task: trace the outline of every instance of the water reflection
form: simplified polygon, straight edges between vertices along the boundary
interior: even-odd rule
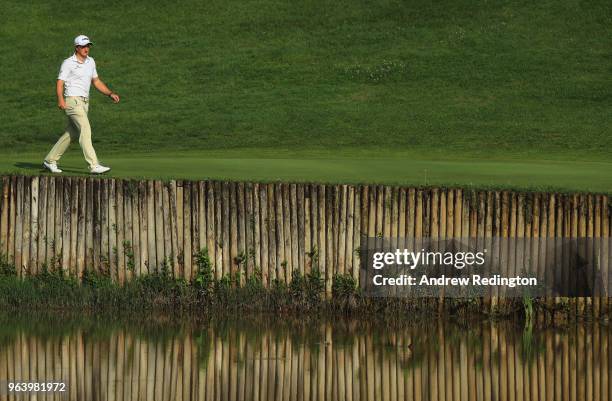
[[[411,324],[392,328],[387,326],[354,321],[294,321],[264,317],[248,320],[229,320],[195,323],[146,322],[146,326],[134,326],[114,321],[29,318],[0,318],[0,380],[60,380],[68,383],[68,393],[38,399],[71,400],[387,400],[607,400],[612,392],[609,367],[612,362],[609,351],[610,329],[608,325],[589,323],[574,325],[562,330],[526,330],[511,323],[479,322],[461,326],[448,323]],[[0,391],[0,400],[23,399]]]

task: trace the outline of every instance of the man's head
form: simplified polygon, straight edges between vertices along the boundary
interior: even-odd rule
[[[75,52],[80,56],[84,58],[88,56],[90,48],[93,44],[87,36],[83,35],[78,35],[74,40]]]

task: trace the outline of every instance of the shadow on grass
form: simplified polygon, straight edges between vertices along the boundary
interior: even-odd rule
[[[42,163],[19,162],[18,162],[13,165],[16,167],[22,169],[27,169],[34,170],[45,171],[44,166],[43,168]]]
[[[37,170],[42,173],[49,173],[49,171],[42,166],[42,161],[41,163],[21,162],[16,162],[13,166],[20,169]],[[82,174],[86,173],[86,171],[70,168],[60,167],[62,171],[67,173]]]

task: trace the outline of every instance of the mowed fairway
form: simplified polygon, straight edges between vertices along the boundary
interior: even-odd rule
[[[600,162],[540,162],[461,160],[440,161],[422,160],[408,155],[377,159],[353,157],[297,158],[287,154],[274,157],[255,157],[247,152],[242,155],[231,152],[224,154],[185,151],[173,154],[116,154],[103,158],[114,169],[104,176],[130,178],[195,179],[218,179],[241,180],[344,183],[376,183],[425,186],[456,186],[468,188],[512,189],[564,191],[610,192],[612,185],[612,164]],[[5,156],[0,163],[1,171],[34,174],[43,173],[37,155]],[[85,164],[76,150],[66,157],[61,166],[65,173],[71,175],[81,175],[86,173]]]
[[[612,51],[608,42],[612,32],[612,12],[607,2],[490,2],[477,4],[469,1],[413,2],[312,1],[302,2],[264,1],[202,2],[187,0],[177,4],[161,2],[106,2],[103,8],[86,0],[68,14],[63,3],[53,1],[3,4],[0,76],[0,172],[39,173],[38,164],[64,129],[65,117],[56,107],[54,84],[61,61],[70,54],[72,38],[81,32],[89,35],[95,44],[91,54],[96,60],[100,77],[123,97],[118,106],[93,92],[90,111],[94,143],[101,160],[113,168],[112,175],[124,177],[203,178],[412,184],[611,192],[612,188]],[[87,173],[76,141],[60,164],[70,175]]]

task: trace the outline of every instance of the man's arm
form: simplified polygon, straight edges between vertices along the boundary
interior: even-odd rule
[[[103,94],[110,97],[113,101],[114,103],[118,103],[120,99],[118,95],[110,90],[98,77],[92,78],[92,82],[95,88]]]
[[[58,101],[58,107],[62,110],[66,109],[66,104],[63,95],[64,81],[60,79],[58,79],[56,85],[56,93]]]

